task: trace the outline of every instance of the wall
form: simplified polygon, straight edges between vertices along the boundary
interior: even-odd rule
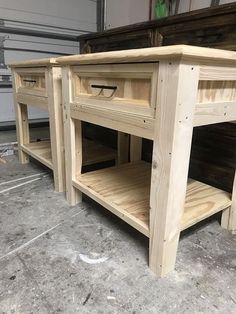
[[[180,0],[179,10],[179,14],[180,13],[186,12],[190,10],[195,10],[209,7],[211,2],[211,0]],[[220,0],[220,4],[224,4],[228,3],[235,2],[235,0]]]
[[[149,20],[149,0],[106,0],[106,29],[108,29],[140,22]],[[179,9],[179,13],[187,12],[190,10],[195,10],[203,8],[209,7],[211,0],[180,0]],[[152,0],[152,18],[154,18],[154,12],[155,0]],[[220,0],[220,4],[224,4],[236,1],[228,0]],[[176,2],[173,0],[173,4]]]
[[[45,25],[63,27],[76,31],[80,30],[85,32],[90,31],[94,31],[96,28],[96,0],[39,0],[22,0],[18,1],[14,0],[0,0],[0,17],[5,19],[7,18],[13,20],[14,25],[18,21],[22,21],[36,23]]]
[[[45,35],[49,33],[57,36],[74,37],[84,33],[96,31],[97,27],[96,22],[96,0],[19,0],[0,0],[0,37],[2,45],[0,52],[4,51],[5,64],[16,61],[53,56],[79,53],[79,43],[75,40],[67,40],[17,34],[19,30],[25,32],[29,31],[40,32]],[[14,121],[14,110],[12,94],[12,90],[8,88],[0,88],[0,124],[6,123]],[[48,117],[46,112],[35,108],[30,108],[29,113],[31,119],[39,119]]]
[[[149,0],[118,0],[120,1],[114,0],[107,0],[106,3],[106,29],[108,29],[125,25],[136,23],[143,21],[147,21],[149,17]]]

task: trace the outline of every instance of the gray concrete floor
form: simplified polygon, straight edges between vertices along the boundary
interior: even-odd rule
[[[38,139],[45,139],[50,137],[49,127],[41,127],[39,128],[30,128],[30,140],[33,141],[37,140]],[[15,142],[17,141],[16,134],[16,132],[11,130],[8,130],[4,131],[0,131],[0,144]]]
[[[69,207],[63,194],[54,192],[51,173],[45,168],[33,162],[26,165],[19,165],[16,156],[6,157],[7,164],[0,164],[0,313],[10,314],[15,313],[26,314],[63,313],[67,314],[78,313],[129,313],[134,314],[145,313],[236,313],[236,238],[220,227],[217,215],[181,235],[175,271],[160,280],[148,269],[148,240],[139,233],[98,205],[86,198],[80,205]]]

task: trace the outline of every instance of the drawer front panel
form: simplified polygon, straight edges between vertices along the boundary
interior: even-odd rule
[[[145,64],[120,64],[110,65],[80,66],[72,68],[73,74],[73,102],[89,106],[95,106],[112,110],[137,114],[145,116],[154,117],[155,109],[155,102],[157,81],[158,63],[147,63]]]
[[[36,71],[24,69],[26,70],[21,70],[17,72],[18,76],[18,83],[17,90],[19,93],[23,93],[28,94],[39,96],[45,96],[47,95],[46,86],[46,80],[45,71],[40,71],[34,70]]]

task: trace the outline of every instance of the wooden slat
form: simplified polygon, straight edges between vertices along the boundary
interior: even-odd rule
[[[127,164],[86,173],[78,176],[73,181],[73,185],[77,188],[125,221],[145,235],[149,238],[150,233],[149,228],[149,215],[150,207],[149,203],[150,187],[151,164],[141,161]],[[230,194],[200,182],[192,180],[188,181],[186,197],[184,208],[184,213],[181,221],[181,225],[180,229],[183,230],[214,214],[215,213],[229,207],[231,203]]]
[[[148,229],[149,199],[148,187],[150,178],[147,174],[150,173],[150,168],[148,164],[144,163],[142,168],[140,164],[132,165],[127,164],[116,167],[109,168],[87,173],[77,177],[73,182],[73,185],[102,205],[137,229],[141,232],[148,236]]]
[[[38,141],[40,142],[35,142],[22,145],[21,146],[22,150],[26,153],[40,162],[46,166],[51,169],[53,169],[52,159],[51,152],[51,146],[50,141]]]
[[[76,119],[80,119],[84,121],[100,125],[108,128],[115,129],[119,131],[146,138],[153,139],[154,122],[153,118],[137,115],[122,112],[91,106],[85,106],[78,104],[71,104],[70,109],[70,114],[72,118]]]
[[[211,124],[219,123],[236,120],[236,101],[231,101],[226,102],[219,102],[201,103],[197,103],[195,109],[194,122],[194,126],[199,126]]]
[[[153,73],[155,67],[156,67],[157,63],[139,63],[135,64],[112,64],[96,65],[96,67],[89,65],[84,65],[72,66],[71,69],[73,73],[77,73],[79,76],[84,77],[92,77],[96,74],[97,77],[104,77],[111,76],[111,75],[116,78],[132,78],[134,77],[134,73],[138,73],[139,78],[149,78],[151,73]]]
[[[208,80],[212,81],[216,80],[220,81],[229,80],[235,81],[236,79],[236,69],[235,67],[231,67],[213,66],[203,66],[205,65],[201,66],[200,67],[199,79],[202,80],[206,81]]]
[[[106,161],[115,160],[116,158],[116,151],[105,146],[94,142],[90,140],[84,139],[83,142],[83,152],[84,150],[83,159],[83,166],[86,166]],[[26,144],[22,145],[22,150],[48,167],[52,169],[53,165],[52,161],[51,146],[50,141],[39,141],[37,142],[33,142]]]
[[[43,109],[48,109],[48,98],[46,97],[37,96],[26,94],[17,93],[16,96],[16,100],[19,104],[20,103],[36,107],[39,107]]]
[[[14,67],[37,67],[44,66],[53,65],[55,66],[57,62],[56,63],[56,58],[44,58],[42,59],[36,59],[24,61],[17,62],[8,64],[8,66],[13,68]]]
[[[43,97],[47,97],[47,92],[45,88],[40,89],[34,88],[30,89],[32,88],[22,87],[18,87],[18,93],[21,95],[32,95],[33,97],[36,96]]]
[[[197,102],[202,103],[218,102],[231,101],[235,101],[236,99],[236,80],[216,80],[218,81],[210,80],[202,80],[204,81],[199,81]]]
[[[230,206],[231,202],[230,194],[221,190],[215,188],[200,182],[193,180],[189,180],[187,188],[187,191],[185,203],[184,214],[181,223],[181,230],[187,229],[187,228],[208,217]]]

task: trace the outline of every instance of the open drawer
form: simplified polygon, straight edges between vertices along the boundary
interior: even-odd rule
[[[158,69],[158,63],[134,63],[130,64],[122,64],[90,65],[84,65],[72,67],[73,92],[72,94],[73,102],[86,106],[97,106],[101,108],[131,113],[149,117],[154,117],[155,113],[155,104]]]
[[[26,69],[21,69],[17,70],[18,80],[18,85],[17,92],[21,93],[34,95],[37,96],[46,96],[47,94],[46,90],[45,73],[46,70],[43,67],[42,69],[36,68],[35,69],[31,68],[24,68]]]

